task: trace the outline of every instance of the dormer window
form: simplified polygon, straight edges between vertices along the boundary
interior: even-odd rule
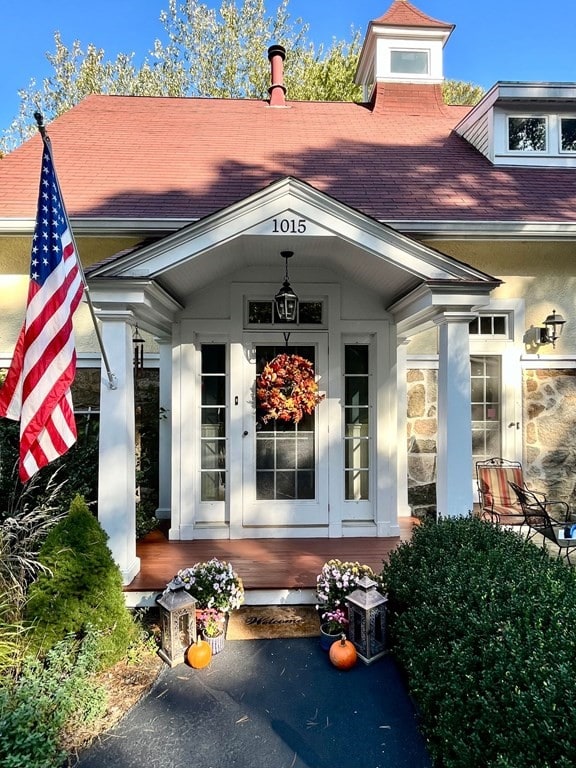
[[[547,121],[546,117],[541,116],[539,117],[508,117],[508,148],[510,151],[533,152],[547,152]]]
[[[561,152],[576,152],[576,117],[571,117],[567,118],[561,118]]]
[[[429,75],[429,51],[423,50],[418,51],[414,50],[391,50],[390,71],[393,74]]]

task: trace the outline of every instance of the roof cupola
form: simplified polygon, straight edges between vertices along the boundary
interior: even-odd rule
[[[355,81],[364,87],[364,96],[366,101],[371,100],[376,83],[389,83],[440,84],[443,80],[443,48],[455,26],[435,19],[423,13],[406,0],[394,0],[387,12],[377,19],[370,21],[360,56]]]

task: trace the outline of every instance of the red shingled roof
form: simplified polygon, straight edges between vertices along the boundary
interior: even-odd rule
[[[408,0],[395,0],[389,9],[380,17],[372,22],[378,24],[384,24],[392,26],[429,27],[452,29],[454,25],[435,19],[427,15],[409,3]]]
[[[434,86],[421,98],[422,85],[388,84],[379,91],[375,107],[350,103],[287,102],[288,108],[271,108],[264,102],[253,100],[91,96],[48,126],[61,185],[71,217],[192,219],[202,217],[256,192],[279,178],[293,176],[379,220],[451,220],[576,221],[576,174],[570,169],[496,168],[452,129],[466,113],[467,108],[442,106]],[[34,218],[40,165],[40,140],[37,136],[0,161],[0,218]]]

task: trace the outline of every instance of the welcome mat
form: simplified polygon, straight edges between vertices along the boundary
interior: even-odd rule
[[[233,640],[240,639],[264,639],[310,637],[319,636],[319,620],[317,612],[314,606],[242,606],[241,608],[232,612],[229,618],[226,637]]]

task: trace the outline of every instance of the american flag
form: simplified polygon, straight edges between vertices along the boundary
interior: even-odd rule
[[[31,253],[30,280],[25,319],[17,341],[11,365],[0,393],[0,415],[20,422],[19,476],[24,483],[41,468],[64,454],[75,443],[77,435],[70,388],[75,376],[76,362],[72,316],[83,296],[83,280],[73,240],[55,172],[49,140],[43,135],[43,153],[36,222]]]

